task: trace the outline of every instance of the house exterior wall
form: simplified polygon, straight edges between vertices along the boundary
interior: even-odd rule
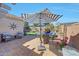
[[[59,29],[58,34],[60,36],[65,36],[65,31],[64,30],[65,26],[64,25],[60,25],[58,31]]]
[[[18,19],[13,19],[5,17],[1,17],[3,18],[0,18],[0,33],[2,33],[6,32],[11,34],[14,35],[18,32],[22,32],[23,34],[23,28],[24,26],[23,21],[17,20]],[[9,25],[14,23],[16,26],[16,27],[13,31],[13,28],[12,30],[10,26],[12,25]]]
[[[60,25],[59,33],[63,32],[65,35],[65,36],[69,36],[67,37],[73,36],[79,33],[79,24],[72,24],[70,25]]]
[[[64,25],[60,25],[59,29],[59,33],[64,32]]]
[[[73,36],[79,33],[79,24],[73,24],[69,26],[67,26],[67,36]]]
[[[73,47],[79,50],[79,24],[72,24],[72,25],[67,27],[67,37],[68,35],[70,39],[69,43],[70,42],[69,44]]]
[[[63,32],[63,33],[67,34],[64,36],[69,36],[67,37],[73,36],[79,33],[79,24],[72,24],[70,25],[65,25],[67,26],[63,25],[60,25],[59,33]],[[66,26],[66,30],[65,28]]]
[[[77,24],[66,25],[66,35],[69,39],[69,45],[79,50],[79,23]],[[63,27],[65,26],[61,26],[61,29],[64,31]]]

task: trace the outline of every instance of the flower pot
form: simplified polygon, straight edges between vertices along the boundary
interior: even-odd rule
[[[44,44],[48,44],[49,43],[49,39],[48,38],[44,38],[43,40]]]
[[[51,51],[57,55],[60,56],[62,55],[61,49],[60,49],[59,45],[55,44],[57,43],[53,41],[55,40],[49,40],[49,47],[50,51]]]
[[[49,43],[49,39],[50,39],[48,35],[43,35],[43,42],[44,44],[48,44]]]

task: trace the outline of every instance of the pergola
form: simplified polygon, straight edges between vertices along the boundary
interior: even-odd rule
[[[42,23],[48,23],[56,21],[64,15],[53,14],[55,13],[50,12],[48,8],[45,9],[40,12],[35,13],[31,14],[23,15],[26,17],[26,21],[31,21],[31,23],[39,23],[40,25],[40,42],[42,45],[42,29],[41,31],[42,27]],[[41,47],[40,50],[42,50]]]

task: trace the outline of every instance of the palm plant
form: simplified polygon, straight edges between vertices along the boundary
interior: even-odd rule
[[[50,24],[50,23],[46,25],[47,26],[45,27],[50,29],[50,31],[55,31],[55,27],[54,24]]]

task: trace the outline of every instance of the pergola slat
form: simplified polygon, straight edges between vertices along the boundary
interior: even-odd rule
[[[48,9],[44,9],[44,10],[42,10],[41,12],[35,13],[34,14],[28,14],[28,17],[25,17],[26,19],[30,19],[35,16],[37,18],[40,17],[40,13],[42,18],[42,20],[45,19],[44,17],[48,18],[47,20],[51,19],[52,21],[56,21],[63,16],[62,15],[55,14],[50,12],[50,13]],[[26,15],[27,15],[27,14]],[[37,15],[38,15],[38,16]],[[37,17],[36,16],[37,16]]]
[[[1,8],[0,9],[0,13],[5,13],[3,14],[8,13],[7,11]]]
[[[54,22],[59,16],[61,15],[56,15],[54,18]]]
[[[0,2],[0,7],[5,8],[3,9],[11,10],[11,9],[8,5],[1,3]]]
[[[61,16],[57,17],[55,21],[56,21],[64,15],[59,15]]]

